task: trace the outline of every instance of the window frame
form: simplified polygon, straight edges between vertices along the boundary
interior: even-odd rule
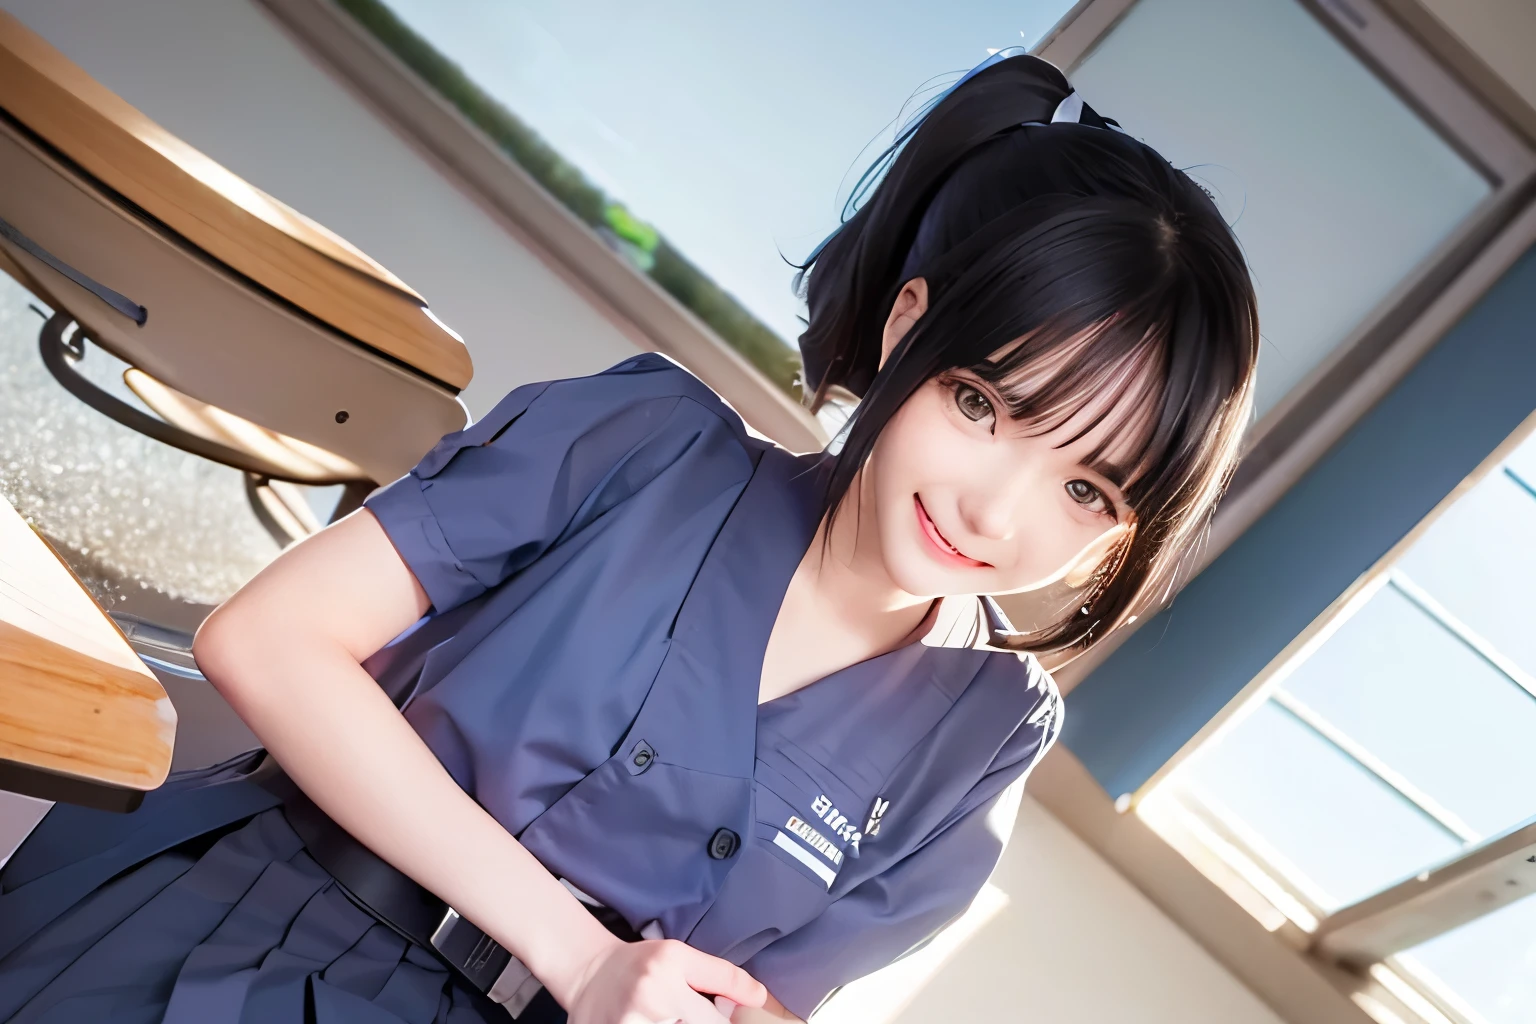
[[[1535,410],[1420,521],[1322,611],[1232,697],[1227,706],[1129,796],[1132,805],[1147,796],[1199,748],[1219,738],[1235,726],[1252,710],[1278,690],[1292,670],[1306,660],[1383,587],[1393,584],[1396,564],[1448,509],[1491,474],[1524,442],[1536,434]],[[1536,698],[1536,694],[1523,671],[1503,663],[1502,656],[1491,664],[1512,683]],[[1536,246],[1536,208],[1532,209],[1531,245]]]

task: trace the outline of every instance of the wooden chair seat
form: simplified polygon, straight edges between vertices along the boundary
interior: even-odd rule
[[[96,81],[8,13],[0,12],[0,109],[81,170],[214,259],[328,325],[456,391],[468,385],[473,369],[464,345],[428,313],[425,300],[401,280],[340,237],[244,181],[153,122]]]
[[[414,291],[343,240],[247,184],[159,128],[68,61],[10,16],[0,11],[0,235],[0,265],[46,302],[76,319],[91,340],[137,369],[203,427],[180,425],[207,437],[220,413],[263,429],[290,449],[357,469],[364,479],[384,483],[409,469],[442,435],[464,426],[468,416],[455,394],[470,380],[471,364],[462,342],[434,319]],[[144,312],[136,318],[102,296],[103,287]],[[170,405],[145,401],[168,421]]]

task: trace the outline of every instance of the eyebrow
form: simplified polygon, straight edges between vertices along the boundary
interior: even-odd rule
[[[1131,475],[1131,467],[1113,460],[1091,456],[1079,463],[1084,467],[1098,474],[1124,494]]]
[[[1109,457],[1106,453],[1114,444],[1116,438],[1112,435],[1101,438],[1098,444],[1079,461],[1080,466],[1097,474],[1114,486],[1123,496],[1129,483],[1142,463],[1144,453],[1134,455],[1129,463]],[[1086,427],[1077,437],[1063,443],[1059,447],[1071,443],[1097,427],[1106,411],[1100,419]]]
[[[1125,463],[1106,457],[1104,453],[1113,443],[1113,437],[1106,437],[1078,464],[1104,478],[1123,495],[1138,466]],[[992,390],[1003,403],[1011,418],[1020,418],[1016,411],[1016,403],[1022,404],[1024,400],[1020,395],[1017,384],[996,384],[983,378],[972,369],[964,368],[960,372],[966,372],[976,377],[986,387]],[[1091,431],[1113,411],[1106,409],[1095,417],[1095,421],[1084,428],[1079,437]],[[1051,417],[1045,417],[1047,423]]]
[[[1105,436],[1096,447],[1078,462],[1080,466],[1097,474],[1113,485],[1123,495],[1137,468],[1137,464],[1128,464],[1106,456],[1105,452],[1107,448],[1111,447],[1115,438]],[[1079,438],[1073,438],[1055,447],[1063,447]],[[1094,428],[1095,424],[1084,429],[1083,434]],[[1135,463],[1141,462],[1139,456]]]

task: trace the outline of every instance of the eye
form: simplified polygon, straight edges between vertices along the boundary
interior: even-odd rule
[[[956,405],[967,418],[974,421],[980,421],[995,414],[992,404],[980,390],[962,381],[954,384]]]
[[[1101,490],[1087,481],[1080,479],[1067,481],[1065,487],[1072,500],[1087,509],[1096,513],[1113,515],[1113,504]]]

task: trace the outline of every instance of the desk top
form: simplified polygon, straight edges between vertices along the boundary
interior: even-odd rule
[[[7,786],[33,795],[129,809],[135,793],[159,787],[169,772],[177,717],[161,684],[129,647],[127,640],[53,551],[6,501],[0,500],[0,759],[7,763],[2,777]],[[16,784],[18,777],[38,785]]]
[[[10,14],[0,10],[0,108],[92,176],[225,265],[338,330],[457,390],[467,386],[473,372],[464,344],[428,312],[425,300],[396,276],[336,234],[256,188],[165,130],[84,72]]]

